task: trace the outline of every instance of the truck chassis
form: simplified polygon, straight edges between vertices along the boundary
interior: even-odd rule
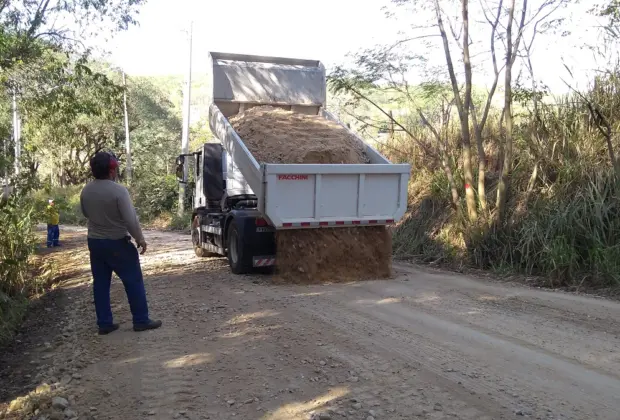
[[[192,241],[197,257],[227,256],[233,274],[245,274],[255,271],[270,272],[275,265],[275,229],[268,225],[256,208],[232,208],[226,212],[216,212],[203,208],[196,209],[192,217]]]

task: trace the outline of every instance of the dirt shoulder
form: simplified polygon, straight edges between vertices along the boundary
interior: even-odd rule
[[[84,230],[65,231],[65,247],[53,253],[63,271],[64,284],[32,309],[17,342],[0,356],[0,413],[11,401],[47,383],[50,389],[39,389],[66,399],[68,415],[99,419],[253,419],[276,420],[303,419],[493,419],[526,417],[544,419],[620,419],[620,326],[620,304],[610,301],[494,283],[397,263],[395,280],[313,286],[271,285],[267,276],[232,276],[224,259],[197,259],[191,250],[188,236],[173,233],[147,232],[150,253],[143,258],[151,315],[164,321],[163,329],[138,334],[131,331],[130,315],[120,280],[114,281],[112,296],[114,314],[122,329],[108,336],[96,336]],[[30,418],[17,413],[6,418]]]

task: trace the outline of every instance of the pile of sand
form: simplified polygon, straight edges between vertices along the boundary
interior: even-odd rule
[[[278,279],[290,283],[312,283],[341,282],[371,279],[388,278],[391,274],[392,251],[391,236],[390,232],[383,226],[373,226],[371,227],[339,228],[307,229],[277,232],[277,261]]]
[[[392,254],[391,235],[384,226],[287,230],[277,232],[277,267],[278,279],[286,282],[303,283],[347,281],[376,278],[385,278],[391,276],[391,258]],[[232,125],[257,161],[267,163],[369,163],[362,147],[341,125],[317,116],[305,115],[271,107],[255,107],[230,119]]]

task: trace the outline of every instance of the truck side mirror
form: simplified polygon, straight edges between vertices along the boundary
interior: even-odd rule
[[[184,156],[179,156],[176,161],[176,176],[178,181],[181,182],[185,182],[184,175]]]

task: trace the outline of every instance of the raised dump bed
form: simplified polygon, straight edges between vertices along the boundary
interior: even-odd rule
[[[325,70],[320,61],[215,53],[210,53],[213,98],[209,113],[211,131],[223,146],[225,153],[227,195],[255,195],[258,202],[258,209],[269,223],[277,229],[291,229],[391,224],[404,216],[407,204],[407,188],[410,172],[410,164],[393,164],[324,109],[326,94]],[[282,164],[257,161],[227,119],[252,107],[268,105],[306,114],[317,115],[340,124],[360,145],[369,160],[368,164]]]

